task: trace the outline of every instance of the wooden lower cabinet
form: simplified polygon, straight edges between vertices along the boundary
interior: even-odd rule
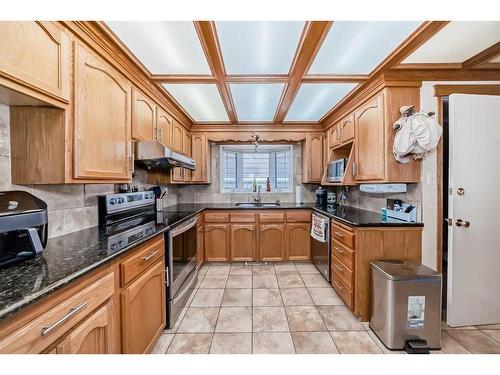
[[[310,260],[310,223],[287,223],[286,228],[287,260]]]
[[[257,230],[255,224],[231,224],[231,261],[254,261],[256,257],[257,241]]]
[[[66,354],[105,354],[116,353],[115,336],[116,323],[114,318],[115,312],[114,302],[110,300],[87,318],[75,329],[71,332],[55,347],[55,352],[49,349],[49,353]]]
[[[280,261],[285,260],[286,255],[285,248],[286,243],[285,230],[285,224],[261,224],[259,232],[260,254],[259,258],[263,261]]]
[[[205,244],[205,260],[210,261],[226,261],[230,260],[230,224],[205,224],[205,234],[204,238]]]
[[[166,296],[164,286],[164,276],[163,261],[158,263],[123,290],[121,294],[122,328],[122,345],[123,353],[132,354],[137,354],[149,352],[166,325]]]

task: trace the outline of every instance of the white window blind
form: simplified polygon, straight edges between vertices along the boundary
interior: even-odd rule
[[[292,192],[292,167],[291,158],[292,147],[289,145],[261,145],[256,152],[252,145],[226,145],[221,147],[221,187],[223,192],[252,192],[254,184],[261,187],[261,191],[265,192],[266,188],[267,177],[270,181],[271,191],[280,192]]]

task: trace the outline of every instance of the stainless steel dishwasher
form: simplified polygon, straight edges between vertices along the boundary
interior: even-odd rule
[[[311,253],[312,261],[321,273],[329,282],[331,281],[330,270],[330,219],[326,216],[322,215],[317,212],[313,211],[312,215],[311,230]],[[324,221],[323,227],[319,224]]]

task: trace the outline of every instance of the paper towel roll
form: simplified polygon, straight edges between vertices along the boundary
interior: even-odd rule
[[[301,185],[297,185],[296,187],[296,191],[295,202],[296,204],[300,204],[302,203],[301,192]]]

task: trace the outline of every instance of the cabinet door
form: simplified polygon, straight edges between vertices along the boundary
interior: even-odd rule
[[[156,112],[157,116],[156,121],[156,139],[166,147],[171,148],[172,146],[172,117],[165,111],[159,107],[157,107]]]
[[[208,164],[209,160],[207,152],[208,146],[207,137],[206,133],[199,134],[195,132],[192,136],[192,157],[196,163],[196,169],[192,173],[192,182],[208,182]]]
[[[172,138],[172,150],[181,153],[183,153],[184,147],[183,148],[184,134],[185,131],[182,125],[175,119],[173,119]]]
[[[172,169],[171,174],[171,182],[174,183],[183,183],[184,181],[184,168],[180,167],[176,167]]]
[[[310,260],[310,223],[295,223],[293,224],[287,224],[286,227],[287,260]]]
[[[50,22],[32,21],[21,22],[17,21],[0,22],[0,72],[0,76],[5,76],[16,84],[24,85],[49,96],[54,96],[67,102],[69,98],[70,43],[67,35]]]
[[[230,256],[229,255],[230,241],[229,224],[205,224],[205,261],[228,261]]]
[[[352,113],[341,121],[340,126],[340,139],[341,143],[343,143],[351,140],[354,139],[354,114]]]
[[[185,154],[190,157],[192,152],[192,137],[190,133],[186,131],[184,133],[184,140],[183,144],[184,148],[184,154]],[[184,169],[184,179],[183,177],[184,182],[191,182],[192,176],[192,171],[188,169]]]
[[[260,260],[265,261],[281,261],[285,259],[285,224],[261,224],[259,234]]]
[[[57,345],[56,350],[57,354],[108,354],[117,352],[115,329],[115,310],[113,301],[111,300],[88,317],[81,323]]]
[[[105,62],[82,46],[75,44],[75,72],[74,83],[75,87],[74,114],[74,138],[74,178],[117,179],[131,179],[130,148],[131,110],[131,85],[125,78]]]
[[[153,140],[156,118],[156,104],[134,87],[132,90],[132,138],[135,140]]]
[[[231,224],[231,261],[254,261],[255,257],[257,242],[257,233],[255,224]]]
[[[163,261],[160,261],[122,291],[121,295],[122,329],[122,345],[123,353],[128,354],[134,354],[144,353],[150,351],[156,340],[164,329],[166,321],[166,300],[164,277]]]
[[[356,139],[355,152],[355,180],[379,180],[384,178],[384,126],[383,93],[373,100],[361,107],[355,114]]]
[[[197,229],[197,250],[198,268],[199,266],[200,268],[203,263],[204,259],[204,229],[203,225],[200,225]]]
[[[323,135],[320,133],[308,133],[306,136],[306,144],[305,155],[302,156],[305,160],[305,164],[306,170],[302,172],[308,178],[303,182],[314,183],[320,183],[322,179],[323,171]]]
[[[339,130],[340,128],[340,124],[337,124],[333,126],[328,130],[328,140],[329,148],[334,147],[340,144],[340,134]]]

